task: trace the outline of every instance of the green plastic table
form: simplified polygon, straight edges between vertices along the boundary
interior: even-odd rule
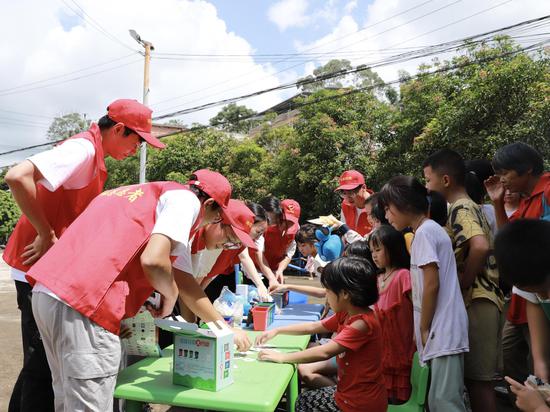
[[[242,357],[234,356],[234,384],[217,392],[211,392],[172,384],[172,350],[168,347],[162,358],[147,358],[124,369],[118,375],[114,396],[126,400],[126,411],[131,412],[141,411],[142,403],[152,403],[220,411],[232,411],[269,412],[274,411],[285,392],[287,397],[287,411],[293,412],[296,399],[298,395],[298,379],[296,367],[290,364],[280,364],[257,361],[255,352]],[[307,346],[311,336],[301,336],[279,335],[267,344],[281,351],[290,352],[302,350]],[[252,341],[259,332],[247,332]]]

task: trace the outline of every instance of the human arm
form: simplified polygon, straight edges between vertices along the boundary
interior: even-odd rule
[[[222,316],[216,310],[194,277],[190,274],[173,267],[174,276],[179,292],[180,301],[184,303],[186,307],[205,322],[216,321],[225,322]],[[251,344],[245,332],[239,329],[233,329],[235,336],[235,341],[239,351],[247,351]]]
[[[346,351],[345,347],[337,343],[333,339],[331,341],[323,345],[315,346],[302,351],[289,353],[282,353],[271,350],[263,350],[259,352],[258,357],[259,360],[280,363],[310,363],[329,359],[337,355]]]
[[[280,334],[291,335],[311,335],[321,333],[326,333],[331,331],[325,327],[321,321],[317,321],[315,322],[308,322],[285,326],[269,330],[256,337],[256,345],[262,345],[272,339],[276,336]]]
[[[269,283],[270,286],[279,284],[274,274],[270,268],[268,263],[262,251],[259,250],[256,252],[257,256],[257,261],[260,268],[259,267],[261,273],[268,279]]]
[[[498,176],[494,175],[484,181],[484,184],[488,194],[494,206],[497,225],[497,228],[500,228],[506,224],[509,220],[505,210],[504,199],[505,190]]]
[[[259,275],[257,271],[254,263],[249,255],[248,248],[246,248],[239,254],[239,258],[244,270],[247,275],[253,282],[257,288],[259,296],[262,301],[269,301],[269,294]]]
[[[293,291],[320,298],[326,298],[326,289],[317,287],[301,285],[282,284],[275,287],[270,287],[270,293],[276,293],[280,292]]]
[[[296,251],[296,243],[293,239],[287,248],[285,257],[280,261],[277,267],[275,274],[276,278],[279,283],[284,283],[284,271],[290,263],[292,258]]]
[[[484,235],[477,235],[472,237],[468,241],[468,255],[464,262],[464,269],[462,273],[459,273],[459,280],[461,289],[467,289],[472,285],[476,277],[483,269],[486,264],[488,254],[490,250],[490,246],[486,236]]]
[[[10,189],[11,193],[22,212],[27,218],[36,231],[37,235],[33,243],[25,247],[22,257],[27,259],[22,264],[30,265],[40,258],[57,240],[56,234],[47,219],[43,209],[40,205],[37,198],[37,182],[44,178],[39,169],[29,160],[26,160],[21,163],[9,169],[4,178]]]
[[[432,322],[435,312],[437,304],[437,298],[439,291],[439,270],[436,263],[429,263],[429,264],[422,266],[424,284],[422,298],[422,307],[420,323],[420,330],[422,338],[422,344],[425,345],[428,338]]]
[[[537,377],[548,383],[549,382],[548,359],[548,343],[550,340],[550,326],[543,310],[540,305],[527,301],[526,302],[526,310],[530,336],[531,340],[531,350],[533,359],[534,373]]]
[[[145,275],[152,287],[162,295],[162,302],[160,308],[149,308],[153,315],[157,317],[166,317],[171,313],[178,297],[178,289],[172,273],[170,254],[172,247],[172,243],[171,239],[164,235],[156,233],[152,234],[143,252],[140,257],[140,261]]]

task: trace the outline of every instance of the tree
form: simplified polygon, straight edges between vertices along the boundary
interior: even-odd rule
[[[86,115],[74,112],[54,118],[54,119],[47,132],[48,139],[54,141],[68,138],[89,128],[90,124],[90,120],[86,119]]]
[[[21,213],[16,203],[11,196],[10,192],[4,190],[0,190],[0,244],[5,244],[7,240],[14,228],[21,214]]]
[[[316,91],[327,88],[342,88],[346,86],[350,86],[354,81],[354,75],[346,74],[339,75],[323,80],[323,76],[329,76],[334,74],[352,69],[351,61],[344,59],[332,59],[324,65],[316,68],[313,72],[313,75],[309,75],[299,80],[297,85],[304,91]]]
[[[246,133],[253,127],[259,123],[251,119],[247,120],[243,120],[256,113],[254,110],[250,109],[245,106],[237,105],[233,102],[228,105],[223,107],[221,111],[217,115],[210,119],[210,125],[227,132],[238,133]]]
[[[547,51],[534,56],[520,52],[517,45],[507,38],[501,37],[491,46],[484,44],[468,47],[465,54],[444,62],[420,66],[421,77],[413,79],[404,75],[400,91],[401,99],[394,123],[393,134],[389,135],[377,157],[376,178],[380,185],[390,177],[399,173],[421,175],[420,165],[425,157],[444,146],[457,150],[467,159],[491,158],[499,147],[517,141],[523,141],[536,147],[546,160],[550,158],[550,60]],[[434,68],[450,70],[430,75],[429,70]]]

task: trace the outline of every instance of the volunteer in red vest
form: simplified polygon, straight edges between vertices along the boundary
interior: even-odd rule
[[[287,267],[296,251],[296,243],[294,239],[299,227],[299,221],[301,210],[299,203],[291,199],[287,199],[280,201],[274,196],[261,200],[261,204],[264,208],[268,216],[269,225],[264,234],[265,245],[259,245],[263,251],[263,255],[268,266],[275,275],[277,282],[281,285],[284,281],[283,272]],[[274,283],[270,279],[269,286],[272,287]]]
[[[348,170],[343,172],[339,179],[339,185],[335,190],[343,199],[341,207],[341,215],[340,220],[350,229],[364,236],[372,230],[365,208],[366,199],[374,192],[366,187],[364,176],[359,172],[355,170]]]
[[[25,278],[25,273],[57,240],[71,223],[103,189],[107,176],[104,159],[107,155],[119,161],[134,154],[141,141],[145,140],[154,147],[163,148],[164,144],[151,135],[151,110],[134,100],[121,99],[109,104],[106,115],[90,126],[89,130],[71,137],[52,149],[33,156],[10,169],[4,178],[23,213],[8,242],[3,258],[10,267],[17,291],[17,300],[21,315],[24,365],[15,385],[10,402],[9,411],[54,411],[54,403],[50,372],[38,330],[32,314],[31,301],[31,289]]]
[[[230,202],[238,202],[243,204],[251,210],[254,215],[254,223],[250,232],[250,237],[254,240],[255,246],[250,248],[242,246],[238,248],[226,249],[221,252],[205,277],[200,282],[207,295],[212,301],[218,297],[222,290],[223,286],[228,286],[231,291],[235,292],[236,288],[235,274],[234,270],[235,265],[240,263],[245,274],[254,284],[257,287],[259,296],[262,301],[269,301],[269,293],[264,285],[252,259],[251,254],[257,253],[257,244],[258,240],[263,234],[267,228],[267,217],[265,211],[262,206],[256,203],[247,202],[246,204],[239,200],[230,200]]]
[[[34,286],[32,300],[33,312],[43,340],[49,364],[52,372],[56,411],[72,411],[81,410],[112,411],[113,393],[121,354],[119,335],[121,320],[135,315],[154,289],[162,295],[161,307],[153,311],[154,316],[163,317],[171,313],[178,296],[198,315],[205,321],[221,319],[191,274],[179,272],[174,276],[172,272],[172,256],[190,261],[191,240],[199,226],[222,220],[227,227],[223,245],[252,244],[252,240],[248,234],[253,221],[253,214],[227,207],[232,187],[221,174],[207,170],[198,170],[186,186],[172,182],[156,182],[123,187],[107,191],[96,197],[53,246],[27,273],[27,280]],[[236,331],[235,340],[241,350],[251,346],[243,331]]]

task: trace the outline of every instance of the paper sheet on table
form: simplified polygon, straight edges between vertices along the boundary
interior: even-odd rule
[[[308,220],[308,222],[319,225],[331,226],[339,221],[337,220],[339,219],[335,218],[331,213],[331,215],[325,216],[320,216],[319,218],[313,219]]]
[[[154,319],[149,311],[143,306],[136,316],[122,320],[121,324],[129,328],[132,333],[132,337],[120,340],[125,350],[127,355],[133,355],[149,357],[161,357],[161,351],[158,342],[158,330],[155,325]],[[147,299],[147,302],[156,307],[160,307],[160,295]]]

